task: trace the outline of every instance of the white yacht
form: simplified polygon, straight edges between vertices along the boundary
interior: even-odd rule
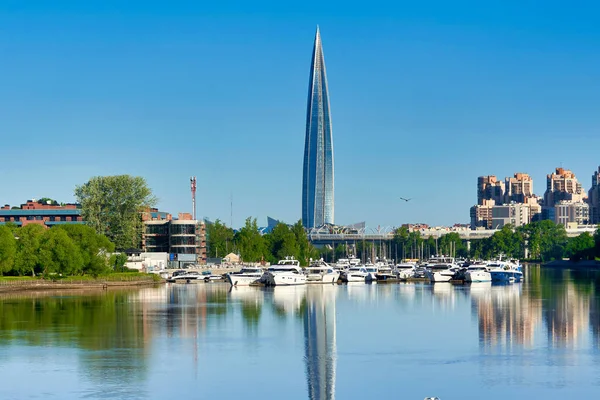
[[[427,268],[428,273],[427,274],[431,282],[449,282],[452,278],[456,272],[456,267],[454,267],[450,264],[435,264],[431,265],[428,265]]]
[[[403,263],[397,264],[395,268],[397,272],[399,280],[400,279],[406,279],[413,278],[415,273],[416,265],[416,263],[412,262],[407,262]]]
[[[459,269],[454,263],[454,258],[450,257],[442,256],[435,256],[430,258],[425,266],[428,272],[427,274],[431,282],[448,282],[452,279],[454,275]]]
[[[345,278],[347,282],[365,282],[366,278],[369,273],[367,271],[365,267],[361,266],[355,266],[348,268],[346,272],[345,273]]]
[[[246,286],[256,282],[261,278],[264,272],[262,268],[258,267],[253,267],[248,266],[240,268],[242,269],[238,272],[227,273],[226,276],[227,281],[233,286]]]
[[[360,259],[356,258],[353,256],[352,255],[349,259],[349,263],[350,267],[355,267],[360,265]]]
[[[398,278],[396,273],[389,264],[386,263],[378,267],[378,272],[376,273],[376,277],[377,281],[383,281],[394,280]]]
[[[206,277],[197,271],[187,271],[183,270],[181,271],[175,271],[171,277],[171,278],[167,279],[168,282],[189,282],[193,281],[202,280]]]
[[[293,285],[301,285],[306,284],[307,277],[303,273],[298,260],[296,260],[292,257],[287,257],[287,258],[268,268],[264,273],[260,279],[260,282],[268,286]]]
[[[365,281],[370,282],[375,281],[377,280],[376,276],[378,272],[378,265],[367,263],[364,267],[367,273],[367,276],[365,277]]]
[[[344,270],[350,267],[350,264],[349,259],[341,258],[337,260],[337,261],[335,264],[335,269],[340,270]]]
[[[306,268],[305,269],[306,279],[306,283],[337,283],[340,276],[340,271],[333,268],[321,259],[317,262]]]
[[[468,266],[464,274],[466,282],[491,282],[492,278],[490,272],[489,272],[486,264],[473,264]]]

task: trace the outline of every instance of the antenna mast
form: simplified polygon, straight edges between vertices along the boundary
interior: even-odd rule
[[[196,220],[196,177],[192,176],[190,179],[191,192],[192,196],[192,212],[193,220]]]

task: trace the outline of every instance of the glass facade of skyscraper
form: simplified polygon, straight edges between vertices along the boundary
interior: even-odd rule
[[[302,210],[302,220],[305,227],[311,228],[334,223],[334,165],[332,131],[330,115],[330,107],[325,65],[319,29],[317,28],[312,58],[308,97],[306,130],[303,171]]]

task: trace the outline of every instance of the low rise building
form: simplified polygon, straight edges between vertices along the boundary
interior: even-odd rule
[[[12,223],[18,226],[24,226],[30,224],[38,224],[47,228],[55,225],[68,224],[82,224],[81,208],[76,204],[66,204],[62,205],[49,203],[44,203],[34,200],[29,200],[18,207],[10,207],[8,204],[0,208],[0,224]]]
[[[151,209],[144,213],[142,218],[144,222],[144,230],[142,240],[142,247],[145,252],[156,252],[160,253],[164,252],[169,254],[169,268],[180,268],[185,267],[191,264],[206,264],[206,233],[204,221],[193,220],[191,214],[187,213],[180,213],[176,219],[172,218],[171,214],[162,212],[155,209]]]

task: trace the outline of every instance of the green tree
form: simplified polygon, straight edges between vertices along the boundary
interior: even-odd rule
[[[256,220],[248,217],[243,228],[234,235],[234,242],[238,249],[243,260],[249,262],[255,262],[263,260],[264,258],[268,256],[268,251],[266,246],[266,242],[258,230],[258,226]]]
[[[40,244],[41,239],[45,232],[45,230],[43,226],[36,224],[29,224],[19,229],[18,235],[19,239],[17,243],[16,272],[20,275],[23,275],[29,273],[33,276],[41,271],[39,258]]]
[[[39,260],[44,269],[44,274],[49,274],[53,273],[65,275],[74,275],[82,272],[84,262],[79,248],[63,229],[48,229],[41,238],[40,245],[40,253]]]
[[[17,247],[16,240],[10,228],[4,226],[0,226],[0,276],[7,272],[9,272],[13,269],[15,262]]]
[[[215,222],[207,224],[206,230],[207,236],[208,257],[224,257],[233,250],[233,244],[234,230],[224,225],[218,218]]]
[[[111,255],[109,261],[109,267],[111,268],[115,271],[123,271],[128,258],[126,254],[124,253],[117,253]]]
[[[273,257],[272,261],[276,261],[273,259],[283,259],[289,256],[298,257],[300,250],[296,238],[296,236],[288,226],[289,225],[279,222],[274,228],[268,237],[269,241],[270,252]]]
[[[589,260],[593,260],[595,257],[595,241],[593,236],[589,232],[585,232],[575,237],[568,239],[567,247],[566,250],[567,254],[571,261]]]
[[[115,245],[105,236],[96,233],[94,229],[89,226],[76,224],[70,225],[63,225],[53,229],[63,229],[67,234],[78,247],[82,258],[83,266],[83,272],[95,276],[107,271],[109,267],[109,256],[115,249]]]
[[[36,201],[40,204],[58,205],[59,203],[55,200],[48,197],[43,197],[40,199]]]
[[[522,249],[523,239],[522,234],[518,231],[516,231],[512,225],[508,224],[503,227],[492,235],[488,244],[490,247],[490,252],[495,256],[503,255],[507,257],[521,258],[522,254]]]
[[[91,178],[87,183],[76,187],[75,196],[82,209],[82,217],[97,233],[107,236],[115,245],[117,249],[137,248],[141,245],[142,226],[141,213],[149,207],[154,206],[157,200],[144,178],[127,175],[119,175],[117,176],[103,176]]]
[[[450,232],[441,236],[439,240],[439,248],[441,253],[453,256],[462,257],[467,257],[467,250],[466,246],[463,242],[458,233],[454,232]],[[429,245],[429,239],[428,242]]]
[[[305,229],[300,219],[292,226],[291,230],[294,234],[296,238],[296,242],[298,246],[298,250],[297,259],[300,261],[301,265],[308,265],[310,260],[319,258],[319,251],[311,244],[309,240]]]

